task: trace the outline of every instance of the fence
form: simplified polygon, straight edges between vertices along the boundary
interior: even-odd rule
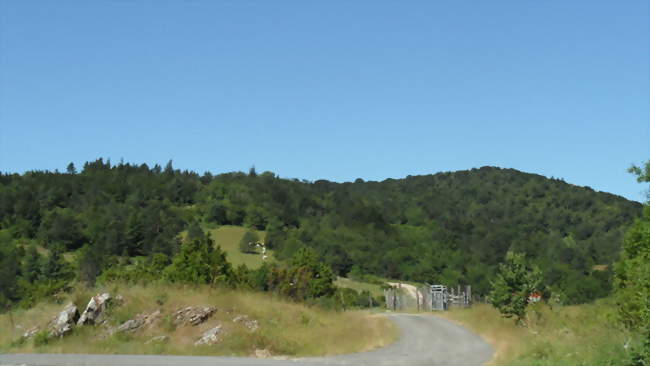
[[[459,286],[449,289],[445,286],[441,285],[426,285],[418,288],[408,285],[397,284],[397,285],[384,290],[387,309],[395,311],[413,310],[424,311],[443,311],[453,307],[470,307],[472,303],[472,297],[471,286]]]

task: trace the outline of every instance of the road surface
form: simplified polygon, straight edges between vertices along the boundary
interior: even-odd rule
[[[0,355],[0,365],[59,366],[206,366],[325,366],[329,365],[380,366],[482,366],[492,358],[493,350],[483,339],[467,330],[444,319],[428,315],[392,314],[388,316],[400,327],[401,335],[398,341],[387,347],[367,352],[327,357],[290,359],[281,360],[275,359],[261,359],[237,357],[162,356],[158,355],[96,355],[74,354],[10,354]]]

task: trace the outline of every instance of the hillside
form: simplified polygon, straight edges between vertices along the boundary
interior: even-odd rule
[[[321,180],[314,182],[283,179],[270,172],[227,173],[215,176],[174,169],[170,161],[165,167],[119,163],[115,165],[100,159],[86,164],[79,173],[71,163],[65,172],[29,172],[22,175],[2,174],[0,179],[0,307],[25,300],[26,293],[46,294],[75,278],[92,284],[101,273],[125,265],[130,266],[145,261],[161,268],[180,252],[182,233],[193,226],[227,231],[234,226],[246,226],[266,233],[265,240],[277,259],[286,264],[301,247],[311,247],[336,275],[357,278],[367,275],[421,282],[473,285],[475,294],[485,295],[496,267],[508,249],[524,252],[544,270],[546,294],[564,303],[580,303],[606,295],[610,290],[611,264],[618,256],[623,231],[641,212],[641,205],[618,196],[515,170],[490,167],[373,182],[338,183]],[[256,267],[259,255],[230,255],[231,260]],[[63,272],[58,263],[60,258],[74,258],[72,265]],[[40,247],[47,248],[48,257],[37,253]],[[50,284],[43,287],[41,279],[48,279]],[[222,245],[234,245],[235,238]]]
[[[80,287],[71,293],[58,298],[58,303],[45,301],[28,310],[18,309],[0,316],[0,353],[91,353],[138,354],[219,355],[264,357],[279,356],[302,356],[329,355],[365,351],[384,346],[395,340],[397,333],[395,326],[388,319],[365,312],[334,312],[291,302],[266,294],[216,289],[206,286],[193,287],[166,285],[140,286],[114,284],[109,288],[99,287],[93,291]],[[65,337],[47,337],[47,324],[71,301],[82,313],[92,295],[107,291],[112,294],[112,298],[102,316],[106,321],[100,324],[75,325]],[[178,311],[189,307],[201,308],[211,307],[214,312],[195,323],[178,322]],[[204,345],[196,343],[207,330],[218,328],[217,339]],[[39,331],[26,339],[22,335],[36,327]],[[148,320],[143,323],[137,323],[143,316]]]

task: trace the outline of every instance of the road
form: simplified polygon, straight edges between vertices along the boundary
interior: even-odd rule
[[[162,356],[158,355],[93,355],[71,354],[10,354],[0,355],[0,365],[59,366],[185,366],[297,366],[301,365],[310,366],[345,365],[370,366],[483,366],[492,356],[493,350],[483,339],[467,330],[444,319],[429,315],[391,314],[389,316],[398,326],[401,332],[399,340],[387,347],[367,352],[326,357],[291,359],[261,359],[237,357]]]

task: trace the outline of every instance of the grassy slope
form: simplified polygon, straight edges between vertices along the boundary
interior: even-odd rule
[[[98,338],[107,328],[88,326],[75,329],[72,335],[38,346],[31,341],[11,346],[12,341],[19,339],[22,333],[31,326],[45,324],[61,310],[64,304],[42,303],[29,310],[16,310],[0,316],[0,352],[123,353],[213,355],[251,355],[255,349],[268,349],[274,355],[306,356],[311,355],[327,355],[363,351],[386,345],[396,338],[397,332],[392,323],[385,318],[364,312],[334,312],[285,301],[266,294],[234,292],[205,286],[187,287],[154,285],[145,287],[111,287],[110,292],[123,295],[126,303],[113,309],[110,319],[110,326],[117,325],[142,312],[162,311],[162,318],[153,328],[131,334],[120,334],[104,339]],[[218,307],[217,313],[205,323],[196,327],[189,326],[174,328],[167,317],[176,309],[191,305],[209,305]],[[227,333],[222,342],[213,346],[194,347],[193,343],[201,333],[220,323]],[[233,323],[232,319],[241,313],[259,321],[260,329],[251,333],[239,323]],[[86,290],[77,290],[64,301],[74,301],[81,309],[93,293]],[[168,344],[144,345],[145,341],[157,335],[167,335],[172,339]]]
[[[335,284],[336,286],[344,288],[350,288],[355,290],[359,292],[366,290],[370,292],[374,296],[378,297],[383,295],[383,291],[380,285],[363,282],[357,281],[343,277],[337,277]]]
[[[261,254],[256,254],[242,253],[239,249],[239,242],[248,228],[224,225],[214,229],[209,229],[207,230],[211,235],[217,245],[220,245],[222,249],[228,253],[228,260],[235,266],[242,264],[244,264],[250,268],[259,268],[263,262]],[[273,260],[273,250],[267,250],[267,261]],[[258,234],[261,240],[264,240],[266,233],[265,231],[257,231]]]
[[[466,326],[480,334],[493,345],[497,355],[490,365],[497,366],[512,366],[615,365],[621,365],[628,355],[624,345],[631,340],[635,341],[633,336],[616,324],[614,306],[606,300],[602,300],[595,303],[576,306],[557,306],[553,308],[543,304],[535,305],[529,313],[529,327],[515,327],[513,320],[501,318],[498,312],[491,305],[480,304],[468,309],[454,309],[448,312],[437,314]]]

